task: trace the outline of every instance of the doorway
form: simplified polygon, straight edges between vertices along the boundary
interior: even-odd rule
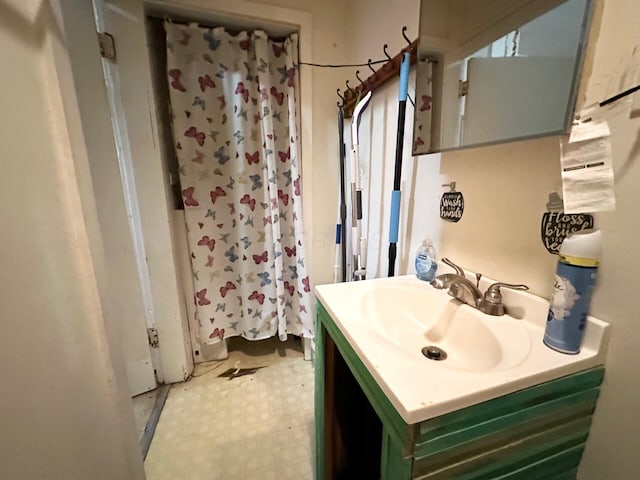
[[[190,262],[185,250],[181,245],[181,237],[185,235],[176,165],[172,161],[173,140],[162,117],[166,103],[156,96],[152,85],[153,74],[146,47],[153,39],[146,27],[146,15],[154,13],[161,16],[165,13],[175,13],[175,9],[163,3],[162,8],[136,0],[94,0],[100,28],[110,33],[115,40],[116,60],[105,65],[112,78],[114,99],[111,112],[121,121],[113,125],[116,134],[124,138],[119,145],[119,153],[129,151],[131,158],[127,180],[137,198],[139,211],[138,231],[143,242],[139,254],[147,273],[147,291],[151,292],[145,315],[152,313],[158,333],[158,356],[162,358],[162,381],[166,383],[182,382],[191,376],[194,363],[209,362],[224,355],[212,352],[196,341],[188,323],[190,316],[188,308],[194,297],[189,291],[190,279],[181,277],[181,272]],[[291,339],[285,359],[302,357],[302,349],[299,341]],[[214,362],[201,364],[195,373],[200,373],[223,363]],[[233,344],[229,350],[229,354],[240,351],[250,356],[246,346]],[[310,102],[309,87],[304,88],[308,78],[303,80],[302,103]],[[193,381],[174,386],[173,393],[188,390]],[[308,133],[302,140],[302,151],[309,150],[311,137]],[[186,12],[181,13],[191,18],[202,18],[202,12]],[[248,377],[241,381],[252,382],[269,369],[260,370],[255,377]],[[305,217],[309,218],[311,202],[305,198]],[[280,32],[292,31],[292,25],[279,24]],[[150,395],[141,397],[147,405],[156,404]],[[302,410],[312,414],[311,404],[307,402]],[[310,41],[306,37],[301,46],[309,48]],[[298,434],[306,430],[298,424]],[[306,361],[303,368],[311,369],[311,365]],[[219,402],[209,398],[213,407]],[[306,381],[306,387],[311,390],[312,384]],[[310,358],[310,348],[304,353]],[[171,404],[172,392],[166,405]],[[259,350],[265,347],[251,345]],[[280,414],[288,411],[285,407]],[[289,380],[297,381],[295,376]]]

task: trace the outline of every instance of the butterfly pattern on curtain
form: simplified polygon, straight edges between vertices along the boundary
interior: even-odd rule
[[[432,140],[431,136],[432,120],[433,110],[432,112],[433,70],[433,63],[430,61],[419,61],[417,64],[418,71],[415,78],[422,80],[416,87],[415,111],[414,120],[413,155],[417,154],[430,153],[432,146]]]
[[[309,279],[306,269],[304,253],[296,109],[298,41],[296,33],[281,41],[273,41],[260,31],[232,36],[222,28],[207,29],[192,25],[178,25],[165,22],[167,38],[167,69],[175,146],[178,160],[192,266],[196,308],[202,341],[211,344],[236,335],[258,340],[278,334],[281,339],[286,339],[288,333],[309,338],[314,336]]]

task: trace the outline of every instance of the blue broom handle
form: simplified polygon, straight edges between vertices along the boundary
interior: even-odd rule
[[[390,230],[389,235],[389,243],[397,243],[398,239],[399,221],[400,212],[401,196],[401,191],[397,190],[392,191],[391,206]]]

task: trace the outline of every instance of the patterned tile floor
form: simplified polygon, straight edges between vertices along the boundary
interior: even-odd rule
[[[229,359],[220,364],[212,363],[199,365],[190,381],[172,387],[160,418],[145,464],[147,480],[254,480],[311,480],[313,476],[313,370],[311,362],[303,361],[300,339],[292,338],[283,343],[275,338],[258,342],[249,342],[240,338],[233,338],[229,345]],[[230,368],[249,368],[263,366],[253,374],[230,379],[217,376]]]

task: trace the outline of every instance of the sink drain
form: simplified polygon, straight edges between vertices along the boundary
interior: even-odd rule
[[[447,359],[447,353],[439,347],[435,346],[429,346],[422,348],[422,354],[428,358],[432,360],[440,361]]]

